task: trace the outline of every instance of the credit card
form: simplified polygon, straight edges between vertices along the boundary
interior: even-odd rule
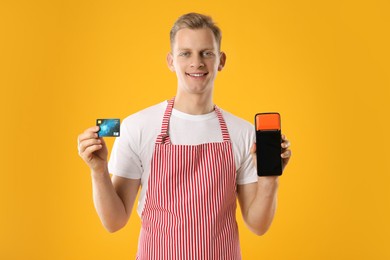
[[[98,132],[98,136],[101,137],[119,137],[120,135],[120,119],[97,119],[96,121],[96,125],[100,127],[100,129]]]

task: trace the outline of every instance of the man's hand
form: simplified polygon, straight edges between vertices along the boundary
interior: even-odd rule
[[[288,139],[287,139],[285,135],[281,135],[282,139],[283,140],[281,144],[282,150],[281,158],[282,156],[283,160],[282,161],[283,171],[284,169],[288,163],[291,157],[292,153],[290,149],[289,150],[290,144],[290,143]]]
[[[281,155],[282,159],[282,163],[283,171],[284,169],[288,163],[292,154],[291,150],[289,149],[290,145],[290,143],[288,139],[287,139],[285,135],[282,135],[282,141],[281,145],[282,151]],[[253,160],[257,168],[256,146],[256,143],[254,143],[251,149],[251,152]]]
[[[86,163],[91,170],[96,172],[105,170],[107,163],[108,150],[103,138],[99,138],[97,133],[99,129],[98,125],[85,130],[84,132],[78,136],[78,151],[80,156]]]

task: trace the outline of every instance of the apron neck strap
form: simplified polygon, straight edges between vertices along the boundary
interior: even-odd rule
[[[161,134],[157,137],[156,143],[165,144],[169,144],[171,143],[170,138],[168,133],[169,131],[169,123],[173,108],[174,104],[175,97],[174,97],[168,101],[168,104],[164,114],[161,130]],[[225,121],[219,108],[215,104],[214,106],[214,110],[216,113],[219,121],[223,139],[223,142],[230,142],[230,137]]]
[[[214,108],[215,112],[217,113],[217,117],[218,117],[221,129],[223,140],[225,142],[230,142],[230,136],[228,131],[227,126],[223,117],[222,112],[221,112],[219,107],[215,105]]]

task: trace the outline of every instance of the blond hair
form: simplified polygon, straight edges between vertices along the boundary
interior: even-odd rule
[[[171,48],[172,50],[176,34],[179,30],[184,28],[193,29],[210,28],[213,33],[218,46],[218,49],[220,49],[221,43],[222,34],[220,29],[214,22],[210,16],[202,15],[204,14],[194,13],[189,13],[183,15],[178,18],[171,29],[170,34],[170,40]]]

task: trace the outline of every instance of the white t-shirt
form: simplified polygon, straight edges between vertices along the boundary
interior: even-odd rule
[[[145,197],[151,166],[151,160],[154,150],[155,141],[157,137],[161,132],[162,119],[168,103],[164,101],[127,117],[122,121],[120,132],[120,137],[116,138],[113,147],[108,165],[110,174],[132,179],[141,179],[141,191],[137,211],[140,217],[144,207]],[[223,142],[219,121],[217,115],[214,111],[208,114],[202,115],[190,115],[173,109],[169,125],[169,134],[172,144],[192,145],[196,145],[204,143],[219,142]],[[255,134],[254,127],[250,123],[227,112],[221,109],[222,114],[227,126],[232,143],[237,176],[237,184],[240,185],[257,182],[257,172],[250,153],[250,149],[255,141]]]

